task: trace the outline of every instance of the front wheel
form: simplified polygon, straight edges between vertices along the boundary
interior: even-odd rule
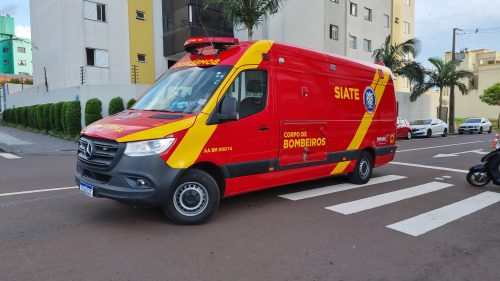
[[[214,178],[204,171],[196,169],[192,169],[185,172],[176,184],[170,194],[164,207],[164,212],[171,221],[178,224],[199,224],[205,222],[210,216],[214,214],[218,207],[220,202],[220,192],[217,183]]]
[[[410,130],[407,134],[406,138],[407,140],[411,140],[412,136],[412,134]]]
[[[432,136],[432,132],[431,129],[428,129],[426,136],[428,137],[428,138]]]
[[[491,125],[488,131],[488,133],[492,133],[492,127]]]
[[[483,129],[481,126],[478,133],[478,134],[482,134],[483,133]]]
[[[443,132],[442,137],[446,137],[448,133],[448,132],[446,128]]]
[[[481,172],[468,172],[467,176],[466,177],[468,183],[474,186],[479,187],[486,185],[490,182],[491,179],[490,178],[487,173]]]
[[[355,184],[364,184],[368,182],[371,176],[373,168],[373,162],[371,154],[366,151],[362,151],[357,160],[357,162],[354,171],[348,174],[349,181],[350,181]]]

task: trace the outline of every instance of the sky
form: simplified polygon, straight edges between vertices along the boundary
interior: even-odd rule
[[[457,35],[456,48],[457,52],[466,48],[471,50],[484,48],[500,52],[500,0],[414,0],[416,5],[415,20],[415,36],[422,41],[422,48],[417,60],[427,66],[429,66],[426,60],[430,57],[439,57],[444,58],[445,51],[451,51],[452,41],[452,29],[456,27],[464,30]],[[0,7],[0,12],[6,12],[15,18],[16,30],[17,37],[30,38],[29,0],[1,0]],[[31,0],[34,1],[44,1],[42,0]],[[475,29],[479,29],[477,34]]]

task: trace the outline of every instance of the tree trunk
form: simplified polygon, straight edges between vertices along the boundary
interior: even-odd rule
[[[247,27],[248,35],[248,41],[251,41],[253,38],[253,27]]]
[[[455,118],[455,86],[453,85],[450,90],[449,114],[449,133],[454,133],[455,131],[455,126],[454,122]]]
[[[440,88],[439,102],[438,113],[438,118],[441,119],[442,117],[442,100],[443,88]]]

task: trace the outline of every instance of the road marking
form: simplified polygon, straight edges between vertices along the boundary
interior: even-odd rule
[[[469,142],[453,144],[437,146],[428,147],[420,148],[410,149],[397,151],[398,153],[405,152],[413,151],[424,150],[432,149],[437,148],[445,147],[456,146],[470,144],[486,142],[484,141],[476,141],[472,142]]]
[[[453,157],[457,157],[462,154],[472,153],[481,154],[479,155],[484,155],[488,153],[489,152],[485,152],[481,150],[483,149],[479,149],[477,150],[473,150],[461,152],[446,154],[438,154],[432,157],[435,158]]]
[[[0,194],[0,197],[10,196],[27,194],[36,193],[48,192],[52,191],[56,191],[73,189],[77,189],[78,187],[79,186],[74,186],[72,187],[66,187],[56,188],[46,189],[34,190],[17,192],[7,193]]]
[[[326,209],[347,215],[371,209],[393,203],[403,200],[418,196],[443,189],[454,185],[438,182],[431,182],[429,183],[420,185],[383,194],[366,198],[345,203],[327,207],[325,207]]]
[[[449,179],[453,177],[450,176],[441,176],[444,178]]]
[[[483,193],[446,206],[397,223],[386,226],[386,227],[414,236],[418,236],[468,215],[473,213],[498,202],[500,202],[500,194],[493,192],[483,192]]]
[[[431,169],[448,171],[462,173],[468,173],[468,170],[455,169],[451,168],[442,167],[425,165],[415,164],[411,163],[395,162],[389,162],[389,164],[407,166],[414,167]]]
[[[440,181],[444,180],[444,178],[440,178],[438,177],[434,179],[438,180],[442,180]]]
[[[279,195],[280,197],[294,201],[325,195],[338,192],[354,189],[367,186],[398,180],[407,178],[403,176],[393,175],[380,176],[382,177],[373,178],[367,183],[363,185],[352,184],[350,183],[346,183],[335,185],[318,188],[297,192],[287,194]]]
[[[19,159],[22,158],[15,155],[8,153],[0,153],[0,156],[5,158],[8,159]]]

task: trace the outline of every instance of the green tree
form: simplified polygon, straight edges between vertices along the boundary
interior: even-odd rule
[[[483,95],[480,96],[480,100],[485,103],[489,105],[496,106],[500,106],[500,83],[496,83],[483,91]]]
[[[417,38],[412,38],[400,43],[391,43],[391,37],[390,35],[386,37],[384,44],[373,52],[372,57],[375,62],[383,62],[385,66],[389,68],[395,75],[404,77],[410,80],[411,83],[417,86],[423,83],[425,76],[425,69],[418,63],[408,58],[412,57],[414,58],[418,55],[421,43]]]
[[[446,88],[457,87],[462,94],[463,95],[468,94],[468,87],[462,81],[471,77],[473,73],[466,70],[457,70],[457,69],[461,62],[457,60],[453,60],[445,63],[441,58],[429,58],[428,60],[433,66],[433,68],[425,70],[426,77],[426,81],[418,86],[416,90],[412,92],[410,99],[413,101],[426,91],[432,88],[438,88],[440,93],[439,100],[439,107],[438,111],[439,117],[441,117],[442,109],[442,100],[443,90]],[[452,105],[450,103],[450,108],[449,129],[452,134],[454,131],[454,113],[452,109]]]
[[[263,20],[269,16],[276,13],[281,8],[283,0],[208,0],[206,4],[215,5],[221,8],[224,17],[227,22],[235,27],[240,26],[247,28],[248,36],[248,40],[252,40],[253,36],[253,29],[262,25]]]

